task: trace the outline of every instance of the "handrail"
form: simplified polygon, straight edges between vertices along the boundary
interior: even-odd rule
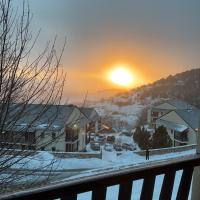
[[[144,179],[143,189],[142,190],[141,199],[151,199],[152,197],[155,181],[155,176],[162,174],[165,174],[163,184],[160,200],[163,194],[170,196],[173,188],[169,190],[165,189],[170,186],[169,185],[175,179],[170,179],[172,173],[174,178],[175,171],[183,170],[183,173],[177,196],[177,199],[186,199],[189,193],[189,189],[191,182],[193,170],[195,166],[200,166],[200,156],[195,154],[196,155],[192,155],[160,161],[149,162],[141,166],[130,167],[122,170],[118,170],[102,174],[98,174],[94,176],[84,177],[77,180],[73,180],[69,182],[59,183],[53,185],[45,186],[41,188],[24,191],[1,197],[0,200],[16,200],[20,199],[21,200],[32,199],[36,200],[43,199],[54,199],[58,198],[65,199],[76,199],[78,193],[93,191],[93,195],[92,199],[105,199],[105,197],[99,194],[106,193],[106,188],[110,186],[120,184],[119,199],[122,195],[124,200],[128,194],[121,195],[124,189],[124,184],[128,183],[127,187],[133,188],[130,184],[133,180]],[[148,183],[152,183],[152,188],[147,187]],[[181,192],[182,196],[181,198],[179,197]],[[144,195],[148,194],[148,198]]]

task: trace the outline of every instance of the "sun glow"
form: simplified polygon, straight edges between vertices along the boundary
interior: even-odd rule
[[[127,69],[124,67],[118,67],[114,69],[110,72],[109,78],[112,82],[118,85],[125,87],[130,87],[132,85],[133,81],[133,76],[131,72]]]

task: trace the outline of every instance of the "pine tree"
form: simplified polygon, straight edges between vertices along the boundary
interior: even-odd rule
[[[141,127],[137,127],[135,132],[133,136],[134,141],[137,142],[138,146],[142,149],[146,149],[151,147],[150,134],[146,131],[144,127],[143,126],[141,130]]]
[[[154,149],[159,148],[164,148],[172,146],[172,143],[171,138],[170,138],[166,129],[164,126],[159,126],[161,127],[158,127],[152,137],[152,146]]]
[[[136,126],[136,129],[133,135],[133,137],[134,141],[138,143],[139,137],[141,136],[139,136],[141,133],[141,129],[139,125],[137,128]]]

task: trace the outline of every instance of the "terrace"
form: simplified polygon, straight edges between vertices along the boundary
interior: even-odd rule
[[[90,191],[92,191],[91,200],[105,200],[106,196],[107,188],[114,185],[119,185],[118,200],[127,200],[134,199],[134,194],[132,190],[134,187],[134,181],[144,179],[141,191],[140,198],[142,200],[148,200],[153,199],[153,192],[154,194],[156,176],[164,174],[163,180],[159,197],[160,200],[164,200],[171,199],[173,191],[176,172],[180,170],[184,170],[183,171],[176,196],[176,200],[184,200],[188,199],[191,188],[192,182],[192,178],[194,170],[195,166],[200,166],[200,156],[195,154],[191,156],[186,156],[172,159],[159,162],[159,161],[150,163],[146,165],[115,171],[88,177],[84,177],[78,180],[73,180],[69,182],[62,182],[57,184],[51,185],[38,189],[22,192],[16,193],[12,195],[2,197],[2,200],[15,199],[25,200],[32,199],[36,200],[43,199],[49,199],[74,200],[78,199],[78,194]],[[193,192],[196,192],[195,188],[199,187],[193,183]],[[198,200],[198,193],[192,195],[196,195]]]

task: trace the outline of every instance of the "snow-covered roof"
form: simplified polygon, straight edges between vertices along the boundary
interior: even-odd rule
[[[198,109],[190,109],[186,110],[176,110],[175,112],[188,124],[191,128],[195,130],[199,127],[200,117],[200,110]]]
[[[165,114],[170,111],[172,110],[168,109],[164,109],[155,107],[152,107],[151,110],[153,112],[163,112]]]
[[[175,107],[177,107],[175,108],[181,110],[190,109],[198,109],[194,106],[193,106],[186,102],[178,99],[172,99],[165,101],[158,105],[164,104],[162,103],[167,103]],[[159,108],[156,106],[155,106],[153,107],[152,108],[153,111],[158,111],[162,112],[162,111],[164,112],[168,110],[169,111],[172,109],[165,109]]]
[[[98,113],[97,112],[94,108],[90,107],[81,107],[80,110],[90,121],[94,121],[98,119],[99,117]]]
[[[184,101],[177,99],[171,99],[173,100],[169,100],[166,102],[174,106],[178,109],[195,109],[195,107]]]
[[[5,128],[7,130],[15,130],[15,131],[28,129],[30,131],[41,129],[48,128],[48,130],[60,130],[64,127],[66,123],[73,111],[75,107],[71,105],[53,105],[33,104],[29,104],[25,105],[21,104],[14,104],[9,108],[10,110],[8,115],[8,120],[6,123],[10,125]]]
[[[187,126],[180,124],[165,120],[161,119],[158,119],[156,123],[158,124],[156,125],[162,125],[166,127],[167,128],[174,130],[178,132],[182,132],[187,130],[189,128]]]

